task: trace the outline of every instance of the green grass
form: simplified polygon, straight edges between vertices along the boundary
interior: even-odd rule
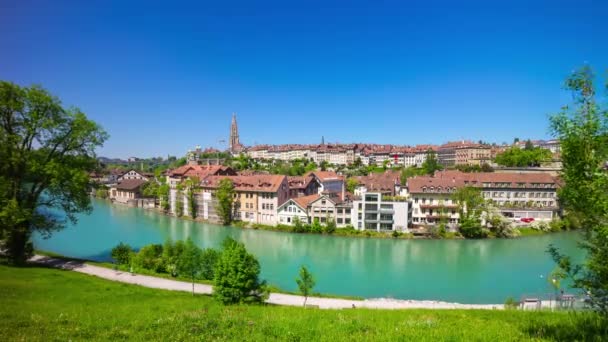
[[[207,296],[192,296],[187,293],[157,290],[113,282],[73,272],[36,267],[18,268],[0,266],[0,341],[105,340],[240,340],[349,341],[357,340],[380,341],[412,340],[452,341],[577,340],[605,340],[607,327],[595,315],[540,312],[457,310],[412,310],[390,311],[358,309],[338,310],[305,309],[296,307],[258,306],[223,306]]]
[[[524,237],[525,236],[532,236],[541,235],[549,233],[550,232],[544,232],[544,231],[531,228],[519,228],[516,230],[519,230],[520,234],[520,236]]]

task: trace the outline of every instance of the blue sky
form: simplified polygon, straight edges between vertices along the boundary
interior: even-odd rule
[[[181,155],[196,144],[218,147],[220,139],[227,139],[232,111],[237,113],[242,143],[249,145],[256,143],[318,143],[323,135],[330,142],[370,142],[400,144],[435,143],[464,138],[502,142],[518,137],[548,138],[547,118],[570,100],[562,88],[564,77],[575,68],[588,62],[601,74],[608,66],[608,1],[475,1],[339,1],[225,1],[189,3],[174,1],[163,3],[114,1],[0,1],[0,78],[24,85],[41,84],[69,105],[78,106],[112,135],[98,154],[112,157]]]

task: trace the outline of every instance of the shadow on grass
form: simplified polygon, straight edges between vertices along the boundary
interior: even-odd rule
[[[573,312],[567,314],[569,319],[553,321],[541,318],[530,320],[523,330],[532,338],[537,339],[543,339],[559,341],[608,341],[608,319],[600,316],[594,313],[586,312]]]

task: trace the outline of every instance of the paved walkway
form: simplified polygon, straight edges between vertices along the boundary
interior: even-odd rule
[[[29,260],[36,263],[95,276],[105,279],[152,288],[188,292],[192,292],[192,283],[187,282],[130,273],[92,265],[77,261],[70,261],[38,255]],[[353,300],[333,298],[309,297],[306,305],[326,309],[364,308],[381,309],[412,309],[416,308],[433,309],[503,309],[503,304],[464,304],[433,301],[422,301],[387,299],[383,298],[379,299]],[[304,297],[297,295],[271,293],[266,303],[289,306],[303,306]],[[194,283],[194,292],[200,294],[212,294],[212,285]]]

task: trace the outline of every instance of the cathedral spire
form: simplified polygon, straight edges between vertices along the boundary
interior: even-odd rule
[[[236,116],[236,113],[233,113],[232,116],[231,126],[230,130],[229,149],[232,154],[240,152],[241,147],[239,139],[238,128]]]

